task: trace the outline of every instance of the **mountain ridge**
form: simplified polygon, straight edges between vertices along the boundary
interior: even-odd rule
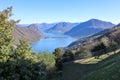
[[[116,44],[120,44],[119,40],[120,38],[120,25],[119,24],[111,28],[107,29],[104,30],[95,34],[88,37],[78,39],[77,41],[71,43],[71,44],[67,47],[71,49],[79,47],[84,45],[85,46],[89,46],[91,48],[96,45],[100,43],[100,42],[104,42],[103,43],[108,45],[112,42],[109,41],[114,41],[118,43]]]
[[[13,35],[15,39],[13,43],[14,44],[18,44],[20,39],[25,39],[25,40],[29,42],[27,43],[32,43],[38,40],[42,37],[43,37],[43,35],[41,31],[38,31],[36,28],[32,29],[34,28],[29,28],[22,26],[24,27],[15,26],[14,29]]]
[[[73,28],[69,31],[65,33],[65,35],[69,35],[73,37],[78,37],[78,38],[91,35],[96,33],[105,29],[110,28],[116,25],[110,22],[100,20],[96,19],[91,19],[85,22],[83,22],[79,24],[75,27]]]
[[[58,23],[51,28],[47,30],[47,32],[52,33],[62,33],[62,34],[70,30],[79,23],[75,23],[65,22],[60,22]]]

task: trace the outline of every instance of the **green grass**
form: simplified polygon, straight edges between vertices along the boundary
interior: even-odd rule
[[[112,54],[106,55],[106,54],[101,56],[100,59],[92,59],[88,61],[84,62],[72,63],[64,65],[63,76],[64,80],[119,80],[120,76],[120,53],[116,54]]]
[[[120,65],[117,64],[120,64],[120,63],[115,64],[117,63],[113,63],[99,70],[92,73],[91,73],[84,78],[83,80],[119,80],[120,78]],[[80,80],[81,80],[81,79],[80,78]]]
[[[92,72],[85,76],[84,77],[82,80],[119,80],[120,78],[120,53],[112,56],[111,56],[104,60],[99,63],[98,62],[98,66],[99,66],[97,70]],[[79,80],[81,80],[80,78]]]

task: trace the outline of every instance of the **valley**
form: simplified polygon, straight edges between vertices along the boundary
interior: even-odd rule
[[[42,30],[41,28],[44,27],[44,26],[41,27],[40,24],[36,24],[25,27],[28,28],[34,31],[43,35],[44,36],[39,39],[37,39],[37,41],[32,43],[31,46],[33,52],[39,54],[44,53],[46,56],[46,53],[50,54],[51,53],[59,55],[56,51],[60,49],[60,54],[62,54],[63,67],[62,74],[63,74],[62,78],[66,80],[94,80],[109,79],[107,78],[114,80],[118,79],[120,77],[116,76],[120,73],[116,74],[116,72],[113,76],[115,77],[110,77],[107,75],[114,73],[118,67],[120,65],[116,66],[119,62],[118,63],[119,51],[119,35],[120,31],[119,24],[117,25],[113,24],[109,22],[103,21],[96,19],[91,19],[87,21],[82,23],[76,24],[75,22],[74,24],[70,23],[62,23],[64,22],[57,23],[52,26],[51,25],[53,24],[49,24],[49,26],[45,26],[47,28]],[[58,78],[57,74],[53,75],[53,73],[51,73],[52,75],[50,79],[51,80],[57,80]],[[76,25],[77,26],[72,26],[72,28],[68,30],[67,28],[72,25]],[[73,30],[73,33],[71,33],[72,35],[66,33]],[[107,67],[108,67],[113,70],[110,73]],[[72,54],[74,58],[73,58],[71,62],[71,55],[69,54]],[[102,77],[104,73],[107,76]],[[116,69],[112,66],[114,65],[116,68]],[[72,34],[78,34],[76,35],[72,36],[74,35]],[[80,30],[80,31],[76,31],[76,30]],[[85,31],[85,35],[83,31]],[[113,62],[116,61],[118,62]],[[116,44],[117,42],[117,46]]]
[[[120,78],[120,24],[119,19],[120,13],[119,9],[120,5],[119,6],[120,1],[108,0],[87,0],[89,1],[81,0],[0,0],[0,80],[119,80]]]
[[[69,43],[71,43],[75,40],[85,37],[87,37],[103,30],[106,29],[113,27],[116,24],[114,24],[110,22],[100,20],[96,19],[90,19],[90,20],[83,22],[75,23],[65,22],[51,23],[47,24],[49,23],[42,23],[30,24],[26,26],[25,27],[35,31],[34,36],[35,37],[36,35],[37,39],[35,43],[31,45],[33,51],[39,52],[40,51],[48,51],[53,52],[55,48],[61,47],[60,48],[66,47],[72,44]],[[39,33],[44,37],[39,38],[39,35],[37,38],[37,34]],[[69,34],[68,34],[71,30],[73,32]],[[53,45],[52,46],[52,47],[49,46]],[[45,47],[44,45],[45,43]],[[73,35],[75,36],[72,36]],[[35,41],[35,38],[34,39]]]

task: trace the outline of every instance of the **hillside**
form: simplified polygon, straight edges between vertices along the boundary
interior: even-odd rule
[[[82,80],[119,80],[120,78],[120,53],[117,54],[112,56],[111,56],[105,59],[98,63],[97,63],[99,67],[98,68],[98,69],[92,72],[85,76]],[[79,80],[81,80],[80,78]]]
[[[94,47],[97,43],[98,45],[101,41],[102,42],[106,44],[109,44],[111,40],[112,42],[112,40],[118,43],[119,45],[120,43],[119,39],[120,41],[120,25],[116,25],[115,27],[108,29],[106,29],[91,36],[83,38],[81,38],[78,40],[70,44],[68,47],[74,48],[75,47],[84,45],[89,46],[93,46],[94,43]]]
[[[70,30],[78,24],[79,23],[74,23],[64,22],[60,22],[58,23],[51,28],[47,30],[47,32],[52,33],[64,33]]]
[[[113,27],[115,25],[113,23],[99,20],[97,19],[93,19],[89,20],[85,22],[81,23],[73,28],[69,31],[64,34],[69,35],[73,37],[82,37],[89,36],[103,30],[109,28]]]
[[[90,58],[78,59],[72,62],[70,62],[66,64],[64,64],[63,73],[63,78],[66,80],[118,80],[120,77],[120,48],[120,25],[116,25],[115,27],[108,29],[105,30],[91,36],[84,38],[81,39],[75,43],[76,45],[69,47],[69,49],[74,50],[79,50],[75,48],[80,48],[80,46],[83,46],[87,48],[85,49],[89,49],[89,50],[92,55],[92,57]],[[97,50],[99,49],[94,47],[99,46],[101,42],[102,43],[106,46],[106,51],[103,51],[103,47],[98,47],[102,49],[101,50]],[[94,55],[100,55],[99,58],[94,57]],[[118,44],[116,45],[110,45],[114,42]],[[96,49],[96,52],[92,52],[92,49]],[[83,53],[81,53],[79,51],[79,55],[76,56],[78,56]]]
[[[109,29],[107,29],[91,36],[84,38],[81,39],[74,44],[78,44],[76,45],[75,45],[69,48],[69,49],[74,50],[78,50],[74,48],[77,48],[75,47],[80,48],[80,46],[83,46],[90,50],[90,54],[91,53],[93,54],[91,58],[83,59],[76,60],[72,62],[67,63],[69,64],[64,64],[63,73],[63,78],[66,80],[118,80],[120,77],[120,48],[119,50],[120,46],[120,26],[119,24],[114,27]],[[97,50],[99,48],[96,48],[94,47],[99,46],[98,45],[102,42],[106,47],[106,50],[108,51],[102,51]],[[118,48],[115,48],[116,46],[110,45],[114,42],[117,43],[117,47]],[[94,54],[100,55],[99,58],[94,57]],[[93,48],[97,49],[96,50],[98,52],[92,52],[92,49],[95,49]],[[103,49],[103,47],[100,48]],[[107,53],[104,53],[105,52]]]
[[[119,77],[120,73],[120,53],[116,54],[114,54],[111,52],[112,53],[108,53],[101,56],[100,57],[99,59],[95,59],[94,57],[92,58],[84,59],[79,61],[75,61],[71,63],[67,64],[64,65],[63,74],[63,76],[64,80],[119,80],[120,76]],[[108,54],[110,55],[107,55]]]
[[[34,28],[21,27],[16,26],[14,30],[13,35],[15,39],[14,44],[16,44],[20,41],[19,40],[23,38],[30,43],[31,43],[38,40],[43,36],[42,33],[35,28],[33,29]]]

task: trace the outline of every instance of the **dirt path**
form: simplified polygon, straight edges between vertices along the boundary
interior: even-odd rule
[[[90,60],[95,59],[95,57],[90,57],[92,58],[83,59],[72,61],[75,63],[86,62]]]

